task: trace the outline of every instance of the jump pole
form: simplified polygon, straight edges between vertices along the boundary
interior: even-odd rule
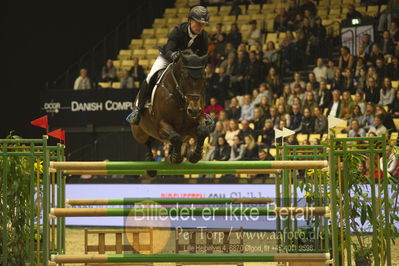
[[[87,162],[50,162],[50,167],[59,170],[135,170],[166,170],[209,169],[286,169],[320,169],[328,167],[328,161],[323,161],[242,161],[238,162],[232,161],[219,161],[215,162],[201,161],[195,164],[184,162],[180,164],[173,164],[166,162]]]
[[[75,199],[67,200],[65,203],[71,206],[84,205],[129,205],[150,203],[165,204],[165,205],[172,204],[180,204],[184,205],[199,204],[268,204],[273,203],[273,198],[127,198],[125,199]]]
[[[117,216],[129,216],[133,217],[154,216],[190,216],[269,216],[319,216],[330,215],[330,207],[277,207],[273,208],[263,207],[241,207],[215,208],[195,208],[187,207],[165,208],[150,208],[146,207],[142,208],[141,207],[135,208],[52,208],[50,214],[57,217],[94,217]]]
[[[175,175],[198,174],[234,174],[232,175],[241,174],[276,174],[281,171],[277,169],[179,169],[171,169],[169,170],[157,170],[157,175]],[[94,175],[142,175],[147,174],[147,170],[64,170],[64,174],[79,175],[89,174]],[[52,169],[50,170],[56,172],[56,169]]]
[[[213,263],[220,262],[327,262],[330,258],[330,253],[272,253],[268,254],[264,253],[260,254],[253,254],[155,254],[151,255],[137,254],[119,254],[97,255],[52,255],[50,260],[56,263],[137,263],[160,262],[215,262]]]

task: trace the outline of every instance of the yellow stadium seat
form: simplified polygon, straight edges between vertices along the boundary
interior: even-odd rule
[[[240,29],[241,33],[243,31],[249,31],[251,29],[251,25],[247,24],[243,24],[244,25],[241,25]]]
[[[219,15],[226,15],[230,12],[231,8],[231,6],[221,6],[219,11]]]
[[[265,14],[267,12],[275,12],[276,6],[275,4],[264,4],[262,8],[262,12]]]
[[[185,7],[181,7],[177,9],[177,14],[181,14],[185,16],[187,16],[189,12],[190,8]]]
[[[392,87],[396,89],[398,89],[399,87],[399,81],[392,81]]]
[[[325,9],[330,6],[329,0],[321,0],[319,3],[318,8],[319,6],[318,10]]]
[[[250,15],[250,20],[255,20],[259,21],[264,20],[265,16],[264,14],[252,14],[254,15]]]
[[[397,130],[399,130],[399,118],[394,118],[393,121]]]
[[[211,16],[209,20],[210,25],[211,24],[214,24],[221,23],[223,20],[222,16]]]
[[[368,6],[367,9],[367,14],[374,17],[378,15],[378,11],[379,7],[377,6]]]
[[[116,89],[120,89],[121,87],[120,82],[113,82],[112,84],[112,88]]]
[[[146,39],[146,38],[150,38],[154,37],[155,32],[153,28],[149,29],[148,27],[147,29],[143,29],[143,31],[141,37],[141,38]]]
[[[308,135],[306,134],[297,134],[297,139],[299,143],[303,143],[304,141],[308,139]]]
[[[175,8],[166,8],[164,13],[164,17],[167,18],[175,17],[177,14],[177,9]]]
[[[248,10],[247,11],[249,15],[249,13],[253,14],[256,14],[261,12],[261,5],[257,4],[251,4],[248,6]]]
[[[277,152],[276,148],[270,148],[269,151],[270,155],[273,155],[271,156],[276,157],[277,153]]]
[[[147,69],[149,64],[149,60],[147,59],[140,59],[139,62],[139,64],[143,66],[143,68]]]
[[[342,3],[342,0],[330,0],[330,7],[334,8],[341,7]]]
[[[237,21],[241,21],[245,23],[249,23],[250,19],[251,21],[251,16],[249,15],[240,15],[239,17],[238,15]]]
[[[132,55],[132,51],[130,50],[120,50],[118,57],[119,61],[120,60],[130,59]]]
[[[336,134],[336,138],[347,138],[348,136],[348,134],[346,133],[339,133],[341,134]]]
[[[321,139],[322,141],[326,141],[328,138],[328,134],[324,133],[326,134],[323,134]]]
[[[388,7],[387,5],[381,5],[380,8],[380,13],[386,10]]]
[[[331,8],[328,16],[330,19],[333,18],[339,17],[341,14],[341,9],[339,8],[332,8],[332,10]]]
[[[118,69],[119,67],[120,69],[121,61],[119,60],[113,60],[113,63],[114,67]]]
[[[156,58],[159,54],[159,50],[157,49],[148,49],[146,55],[147,58]]]
[[[133,51],[133,55],[134,57],[138,57],[139,59],[144,58],[145,58],[146,52],[146,50],[144,49],[136,49],[134,50]]]
[[[157,39],[153,38],[147,38],[149,39],[145,39],[144,42],[144,47],[148,49],[148,48],[152,48],[156,46],[157,44]]]
[[[164,18],[155,18],[153,25],[154,28],[165,27],[167,23],[167,20]]]
[[[262,143],[262,135],[259,135],[257,139],[257,143]]]
[[[269,20],[265,21],[265,30],[268,32],[273,32],[274,30],[274,21],[272,20]]]
[[[143,39],[132,39],[129,47],[131,48],[129,49],[135,50],[133,49],[138,49],[143,47]]]
[[[268,33],[266,38],[266,42],[272,41],[272,42],[276,43],[278,38],[277,37],[277,33],[271,33],[273,32],[269,33]]]
[[[130,69],[133,65],[133,60],[123,60],[121,64],[121,69],[124,70],[130,70]]]
[[[216,6],[211,6],[207,7],[209,13],[211,18],[213,17],[211,16],[216,16],[218,13],[218,7]]]
[[[155,36],[158,38],[162,38],[167,37],[168,33],[169,35],[170,29],[166,28],[158,28],[156,29],[155,30]]]
[[[319,17],[323,19],[323,18],[327,18],[327,14],[328,12],[326,11],[329,11],[325,8],[321,8],[323,9],[318,9],[317,14]]]
[[[173,25],[179,24],[181,22],[181,18],[168,18],[167,21],[168,25],[172,26]]]
[[[390,138],[390,140],[397,140],[398,136],[398,132],[392,132]]]
[[[236,16],[224,16],[223,19],[223,23],[234,23],[236,20]]]
[[[166,38],[158,38],[157,40],[157,44],[158,46],[162,46],[166,44],[168,39]]]
[[[254,124],[252,123],[250,123],[249,126],[253,131],[255,128]]]
[[[97,84],[103,88],[110,88],[111,86],[111,82],[100,82]]]
[[[320,140],[321,139],[320,134],[310,134],[309,136],[309,140],[310,142],[314,140]]]
[[[364,6],[360,6],[362,7],[358,7],[356,8],[358,12],[359,12],[363,15],[367,14],[366,11],[366,7]]]

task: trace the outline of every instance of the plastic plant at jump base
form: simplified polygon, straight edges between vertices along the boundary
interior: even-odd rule
[[[171,260],[176,262],[189,261],[217,262],[228,261],[286,261],[295,262],[313,261],[326,262],[331,252],[334,265],[351,265],[353,257],[357,251],[367,251],[367,244],[360,228],[368,223],[372,225],[371,236],[372,257],[375,265],[391,265],[391,253],[390,244],[396,231],[391,224],[398,219],[392,208],[395,197],[389,187],[394,184],[393,179],[387,176],[386,138],[351,138],[339,139],[332,137],[326,144],[315,146],[292,146],[286,145],[277,148],[277,159],[276,163],[266,162],[264,168],[270,169],[285,162],[300,162],[301,167],[286,167],[276,178],[276,197],[275,202],[277,207],[330,207],[331,213],[320,215],[305,216],[306,227],[300,224],[298,217],[292,215],[277,217],[276,228],[283,237],[276,240],[280,253],[268,254],[233,254],[229,256],[214,254],[186,254],[128,255],[88,255],[100,262],[158,262]],[[65,225],[64,218],[50,215],[50,209],[60,210],[65,208],[65,176],[61,170],[50,169],[50,162],[64,161],[63,146],[51,147],[47,146],[47,138],[36,140],[9,139],[0,141],[1,189],[1,207],[4,214],[0,219],[2,235],[0,248],[2,252],[1,259],[3,265],[20,265],[22,261],[34,265],[48,265],[51,255],[55,261],[62,263],[67,261],[80,262],[96,262],[83,255],[65,256]],[[170,174],[190,169],[186,164],[172,168],[168,165],[141,163],[106,163],[98,162],[95,169],[76,169],[67,171],[100,171],[102,175],[112,171],[124,172],[139,171],[143,173],[153,165],[160,171]],[[214,165],[214,170],[231,173],[232,168],[237,174],[237,166],[226,164]],[[15,224],[13,220],[22,217],[14,217],[12,209],[25,211],[26,217]],[[368,172],[361,177],[358,171],[359,162],[368,162]],[[318,161],[323,163],[314,162],[315,170],[304,167],[306,161]],[[103,200],[102,205],[120,204],[120,201]],[[13,185],[16,181],[25,183],[23,188]],[[251,168],[257,167],[262,170],[258,162],[252,162]],[[382,162],[382,171],[377,171],[380,158]],[[325,166],[324,162],[328,159],[330,164],[329,171]],[[368,184],[369,190],[366,195],[362,188]],[[296,232],[305,237],[289,237]],[[195,171],[201,171],[201,163],[196,166]],[[263,204],[270,204],[270,199],[264,199]],[[234,199],[227,199],[235,204]],[[77,200],[73,205],[80,205]],[[306,197],[299,198],[300,193]],[[138,169],[134,168],[138,165],[142,166]]]
[[[50,254],[61,254],[65,249],[64,218],[48,218],[49,207],[64,206],[64,181],[60,172],[49,174],[48,170],[49,160],[56,161],[63,160],[64,147],[60,145],[53,147],[47,145],[47,138],[26,140],[10,134],[7,138],[0,140],[0,188],[1,192],[0,205],[2,215],[0,215],[0,265],[24,265],[28,263],[32,265],[47,265]],[[61,185],[56,187],[56,183]]]

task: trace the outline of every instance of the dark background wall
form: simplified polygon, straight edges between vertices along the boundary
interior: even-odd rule
[[[52,1],[48,0],[34,1],[8,1],[2,2],[0,10],[1,27],[0,38],[1,67],[0,82],[1,95],[0,110],[1,117],[0,130],[0,138],[4,137],[10,130],[14,130],[18,134],[27,138],[38,137],[44,132],[29,125],[29,121],[41,115],[39,108],[39,92],[44,88],[46,81],[54,80],[61,73],[120,23],[128,14],[132,14],[143,1],[125,0],[108,1],[104,2],[92,0],[78,1],[74,0],[66,1]],[[151,14],[142,14],[144,18],[152,20]]]

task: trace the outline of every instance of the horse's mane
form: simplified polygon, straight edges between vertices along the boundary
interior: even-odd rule
[[[188,49],[181,51],[182,68],[183,67],[187,69],[188,69],[190,76],[195,79],[199,79],[201,77],[206,66],[206,60],[207,56],[199,56],[196,54],[190,49]]]

